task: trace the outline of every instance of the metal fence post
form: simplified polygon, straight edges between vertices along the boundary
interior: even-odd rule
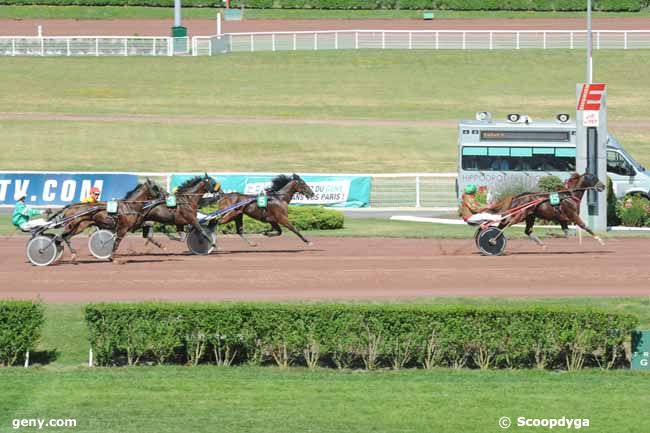
[[[41,56],[44,56],[44,38],[42,37],[40,38],[41,46]]]
[[[436,32],[434,33],[435,37],[435,49],[438,50],[439,48],[439,32]]]
[[[462,49],[465,50],[466,48],[466,33],[464,30],[462,33]]]
[[[276,42],[275,33],[272,33],[272,51],[276,51]]]
[[[602,33],[598,32],[597,33],[597,49],[600,49],[600,34]]]
[[[572,30],[570,33],[570,49],[574,49],[574,33]]]
[[[250,51],[253,52],[254,52],[254,36],[251,32],[250,39]]]
[[[547,32],[543,32],[543,49],[546,49],[547,48],[546,33]]]
[[[335,31],[335,49],[338,50],[338,31]]]
[[[15,38],[12,38],[12,56],[15,56],[16,55],[15,44]]]
[[[157,55],[156,46],[156,40],[157,40],[154,36],[153,40],[153,44],[152,48],[153,52],[152,55],[155,56]],[[193,51],[197,51],[195,50],[193,49]],[[194,38],[193,41],[194,43]]]
[[[99,38],[95,38],[95,44],[96,52],[96,56],[99,56]]]
[[[382,49],[385,49],[385,31],[382,31]]]
[[[126,36],[124,39],[124,56],[128,56],[128,39]]]
[[[293,50],[295,51],[297,49],[297,45],[296,41],[297,37],[295,32],[293,35]]]
[[[624,49],[628,49],[628,33],[626,30],[624,33]]]
[[[412,33],[413,32],[409,31],[409,49],[412,49]]]
[[[314,50],[317,50],[318,49],[317,38],[317,32],[314,32]]]
[[[516,49],[520,49],[520,33],[518,30],[516,33]]]
[[[420,207],[420,177],[418,176],[417,175],[415,179],[416,183],[415,185],[416,191],[416,200],[415,207],[418,208]]]
[[[66,40],[67,56],[70,56],[71,55],[70,46],[70,40],[68,37]]]
[[[209,51],[209,56],[212,56],[213,52],[212,45],[212,38],[210,38],[209,40],[208,38],[209,45],[208,43]],[[198,51],[198,46],[197,48],[197,53]],[[198,52],[197,54],[194,55],[198,55]],[[220,40],[220,37],[219,38]]]
[[[355,31],[355,49],[358,49],[359,47],[359,38],[358,31]]]
[[[493,48],[493,33],[494,32],[490,31],[489,36],[489,49],[492,50]]]

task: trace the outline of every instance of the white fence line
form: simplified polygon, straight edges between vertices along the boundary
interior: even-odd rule
[[[192,38],[192,55],[209,55],[230,52],[360,49],[450,49],[473,50],[530,49],[586,49],[587,37],[585,30],[342,30],[321,31],[230,33],[219,36],[199,36]],[[594,49],[650,49],[650,30],[595,30],[594,35]]]
[[[586,32],[582,30],[328,30],[321,31],[230,33],[219,36],[197,36],[190,38],[123,36],[63,36],[41,37],[26,36],[0,37],[0,56],[166,56],[192,54],[196,56],[236,52],[360,49],[428,49],[493,50],[516,49],[585,49],[587,40]],[[595,30],[594,35],[594,49],[650,49],[650,30]]]
[[[14,37],[0,37],[0,56],[119,56],[171,56],[175,54],[188,54],[190,45],[189,38],[154,37],[97,36],[60,36],[44,37],[16,36]]]

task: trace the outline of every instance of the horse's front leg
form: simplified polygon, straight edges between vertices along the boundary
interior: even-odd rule
[[[308,245],[312,245],[312,243],[301,235],[299,231],[289,222],[288,217],[282,215],[278,222],[280,224],[287,228],[299,237],[302,241]]]
[[[536,218],[534,213],[533,213],[529,215],[528,215],[525,220],[526,221],[525,234],[531,239],[545,250],[546,250],[546,246],[533,232],[533,227],[535,222],[535,218]]]
[[[118,259],[117,258],[116,251],[117,251],[121,242],[124,237],[128,232],[128,227],[124,228],[118,226],[111,256],[109,259],[111,261],[120,264],[126,263]]]
[[[604,246],[605,242],[590,229],[584,222],[580,217],[579,215],[575,214],[572,219],[573,222],[592,236],[595,240],[599,242],[600,245]]]

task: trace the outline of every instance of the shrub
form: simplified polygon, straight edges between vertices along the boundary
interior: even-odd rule
[[[616,207],[617,209],[617,200],[614,192],[612,180],[609,176],[607,179],[607,226],[616,226],[620,224],[620,220],[618,217]]]
[[[512,196],[527,192],[539,192],[540,188],[535,180],[526,176],[508,176],[506,180],[498,184],[491,193],[492,193],[492,201],[498,201],[504,199],[505,197]]]
[[[34,348],[40,336],[41,329],[44,321],[44,312],[41,304],[27,301],[0,301],[0,366],[10,366],[15,364],[19,359],[23,355]]]
[[[592,309],[551,308],[545,307],[513,308],[417,305],[309,304],[174,304],[145,303],[141,304],[96,304],[85,307],[90,341],[100,365],[136,365],[144,360],[161,362],[166,359],[193,365],[208,363],[227,366],[234,363],[271,364],[286,368],[292,365],[316,366],[359,367],[368,369],[416,367],[431,368],[435,366],[486,368],[555,368],[578,369],[586,365],[610,368],[625,365],[623,344],[638,321],[632,316]]]
[[[564,189],[564,182],[557,176],[552,175],[548,175],[541,178],[538,182],[537,186],[541,191],[546,192],[551,192],[558,191]]]
[[[616,209],[617,214],[623,226],[636,227],[650,226],[650,200],[640,196],[629,196],[618,202]]]

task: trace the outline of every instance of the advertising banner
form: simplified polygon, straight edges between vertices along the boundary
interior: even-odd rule
[[[89,195],[91,187],[98,187],[101,191],[100,200],[108,200],[115,198],[121,198],[138,184],[138,175],[127,174],[65,173],[36,173],[0,172],[0,205],[11,206],[22,196],[26,196],[26,204],[34,206],[58,206],[77,202]]]
[[[314,192],[315,196],[309,199],[299,194],[295,194],[291,204],[312,204],[333,207],[344,207],[355,208],[368,206],[370,199],[371,178],[367,176],[313,175],[301,176]],[[272,174],[264,175],[251,175],[211,173],[209,174],[222,184],[222,189],[226,192],[236,192],[254,195],[259,194],[262,190],[271,186],[271,181],[276,175]],[[173,174],[170,183],[172,190],[186,180],[193,176],[188,174]]]

